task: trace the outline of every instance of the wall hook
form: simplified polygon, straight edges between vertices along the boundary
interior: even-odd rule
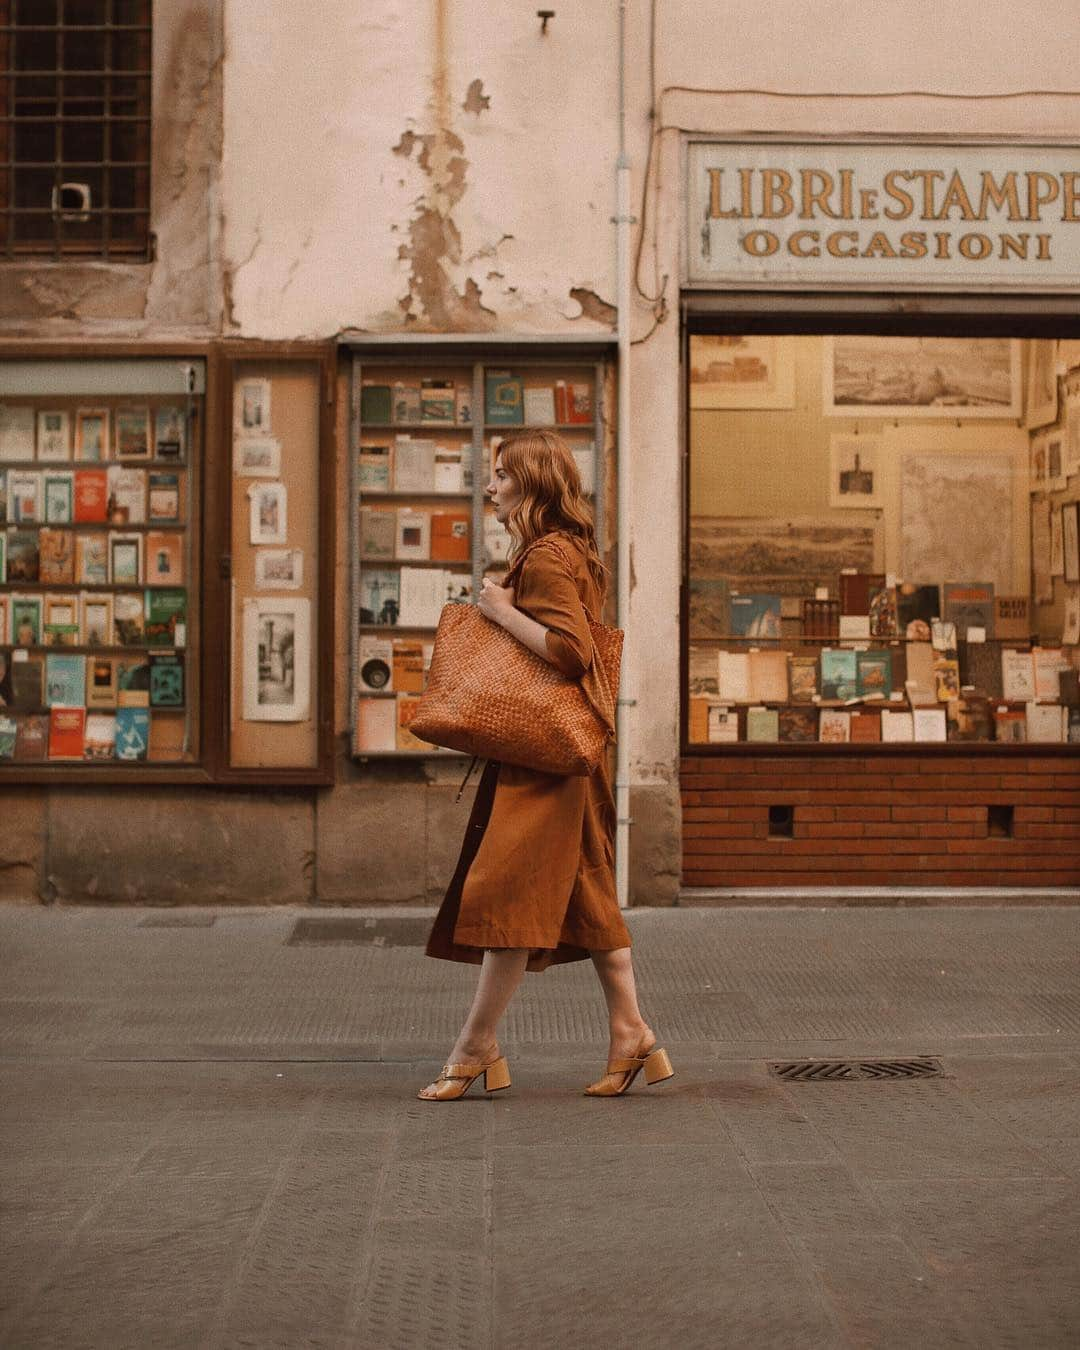
[[[546,35],[547,27],[549,20],[555,16],[555,10],[537,10],[537,17],[541,18],[542,24],[541,31],[542,35]]]

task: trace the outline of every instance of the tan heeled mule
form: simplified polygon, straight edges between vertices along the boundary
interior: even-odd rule
[[[638,1055],[609,1060],[604,1076],[584,1089],[586,1095],[606,1097],[622,1095],[627,1091],[640,1071],[644,1070],[646,1084],[653,1085],[671,1078],[674,1072],[670,1059],[665,1049],[659,1048],[654,1040],[648,1050],[641,1049]]]
[[[489,1093],[506,1089],[512,1085],[506,1057],[500,1056],[486,1064],[444,1064],[437,1081],[417,1094],[420,1100],[431,1101],[447,1101],[461,1099],[480,1076],[484,1076],[484,1090]]]

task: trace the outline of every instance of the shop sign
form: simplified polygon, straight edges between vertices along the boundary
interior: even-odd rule
[[[694,287],[780,286],[939,289],[999,288],[1080,289],[1080,149],[1061,147],[894,144],[795,144],[690,141],[687,148],[687,282]]]

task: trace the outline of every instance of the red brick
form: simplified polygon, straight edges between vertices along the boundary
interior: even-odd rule
[[[862,823],[810,822],[804,824],[796,821],[793,828],[795,839],[808,838],[853,838],[862,837],[866,831]]]
[[[886,806],[848,806],[840,811],[839,815],[841,819],[856,821],[888,821],[891,815],[890,808]]]
[[[897,806],[892,808],[892,820],[897,821],[907,821],[911,822],[924,821],[941,821],[945,816],[942,808],[930,806]]]
[[[1073,822],[1080,823],[1080,808],[1058,807],[1054,809],[1053,815],[1055,820],[1061,822]]]
[[[1074,824],[1069,823],[1061,824],[1021,823],[1014,826],[1014,832],[1017,837],[1065,839],[1074,841],[1078,854],[1080,854],[1080,829]]]
[[[826,807],[801,805],[795,808],[794,816],[795,822],[824,822],[833,821],[836,817],[836,811],[834,807]]]
[[[1031,821],[1048,822],[1055,818],[1054,809],[1047,807],[1022,806],[1015,807],[1014,816],[1015,821]]]
[[[985,806],[964,806],[954,805],[947,808],[947,820],[952,821],[970,821],[974,822],[985,821],[987,814]]]
[[[683,825],[683,836],[685,840],[699,839],[750,838],[755,837],[756,825],[749,823],[688,823]]]

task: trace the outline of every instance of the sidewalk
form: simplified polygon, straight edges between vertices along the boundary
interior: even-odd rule
[[[1065,1347],[1080,1344],[1080,913],[1071,908],[634,911],[631,915],[644,1008],[675,1060],[676,1079],[614,1101],[584,1099],[580,1089],[603,1065],[606,1029],[592,974],[584,963],[528,977],[503,1037],[515,1082],[510,1092],[437,1107],[414,1100],[449,1048],[476,972],[421,957],[425,918],[416,911],[12,908],[0,909],[0,1195],[0,1345],[20,1350],[139,1347],[724,1347]],[[943,1075],[918,1079],[784,1082],[769,1071],[775,1060],[912,1058],[940,1057]],[[314,940],[291,941],[301,920]]]

